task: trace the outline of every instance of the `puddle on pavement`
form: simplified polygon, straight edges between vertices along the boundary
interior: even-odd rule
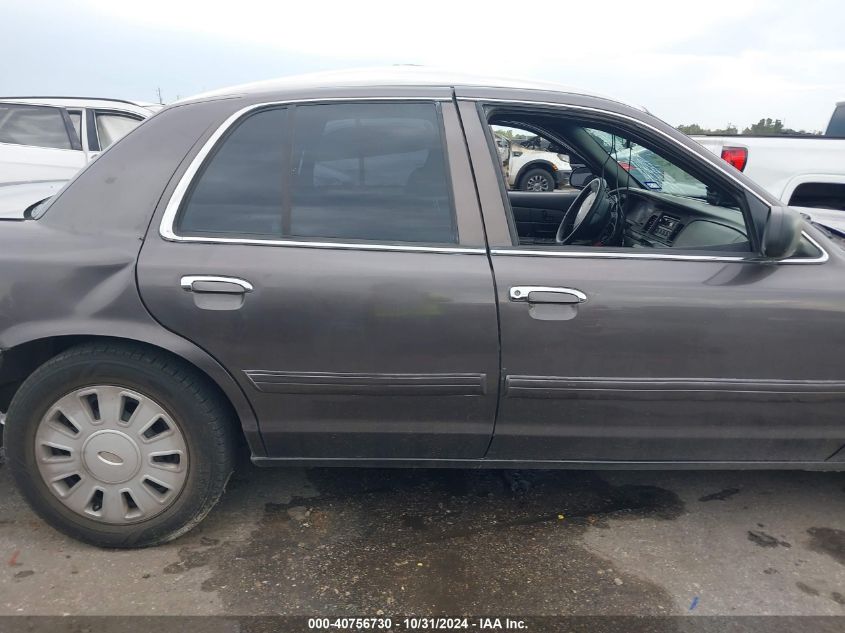
[[[315,469],[307,473],[319,496],[265,504],[262,518],[248,540],[190,545],[179,549],[180,561],[166,567],[164,573],[178,573],[194,567],[208,566],[210,574],[202,589],[217,592],[228,614],[305,614],[314,612],[353,615],[384,613],[453,614],[515,613],[528,614],[590,613],[668,614],[674,602],[662,588],[614,569],[610,563],[583,548],[580,537],[588,527],[608,528],[607,518],[642,517],[671,520],[685,512],[682,501],[671,491],[651,486],[611,485],[592,472],[559,471]],[[251,479],[273,476],[252,470],[245,475]]]
[[[835,560],[841,564],[845,565],[845,531],[837,529],[822,527],[814,527],[807,530],[811,538],[809,545],[811,550],[829,555]]]
[[[749,530],[747,533],[748,540],[761,547],[771,548],[780,547],[791,548],[791,543],[779,539],[765,532],[757,530]]]

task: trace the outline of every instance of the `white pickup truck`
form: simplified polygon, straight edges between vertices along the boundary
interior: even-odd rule
[[[702,135],[692,137],[708,149],[721,157],[765,188],[771,193],[791,206],[833,209],[845,211],[845,101],[836,106],[824,136],[812,135],[753,136],[747,135],[716,136]]]

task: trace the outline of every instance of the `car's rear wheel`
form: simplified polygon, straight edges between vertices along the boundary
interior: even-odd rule
[[[551,173],[544,169],[540,168],[535,168],[529,170],[519,178],[519,189],[523,191],[541,192],[552,191],[556,188],[554,178]]]
[[[7,457],[18,486],[35,511],[54,527],[71,536],[96,545],[111,547],[141,547],[166,542],[188,531],[207,514],[219,498],[232,471],[234,444],[230,408],[203,376],[189,366],[165,354],[132,345],[100,343],[72,348],[44,364],[23,383],[9,407],[5,429]]]

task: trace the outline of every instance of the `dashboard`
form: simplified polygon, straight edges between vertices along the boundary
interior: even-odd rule
[[[644,190],[629,189],[617,192],[624,211],[625,224],[623,237],[625,246],[648,248],[679,248],[705,250],[749,251],[751,247],[746,234],[745,225],[741,210],[711,205],[704,201]]]

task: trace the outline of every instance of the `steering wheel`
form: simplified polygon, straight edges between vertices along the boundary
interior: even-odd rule
[[[607,195],[607,186],[603,179],[594,177],[579,193],[566,212],[558,228],[556,239],[557,244],[566,245],[578,240],[590,239],[599,236],[612,218],[611,209],[611,203]]]

